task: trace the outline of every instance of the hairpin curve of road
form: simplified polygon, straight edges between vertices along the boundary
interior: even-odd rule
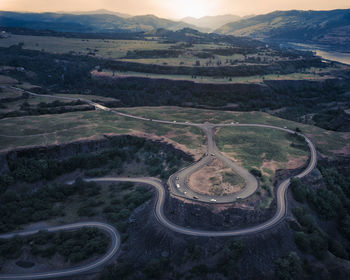
[[[92,105],[97,109],[107,111],[118,115],[143,121],[150,121],[159,123],[188,126],[195,126],[205,130],[207,141],[207,151],[206,156],[199,161],[181,170],[170,176],[168,182],[171,192],[176,195],[190,198],[183,195],[183,189],[190,191],[186,185],[186,178],[193,173],[212,161],[213,154],[225,164],[237,172],[245,179],[247,186],[244,192],[238,194],[240,198],[246,198],[256,191],[258,187],[258,183],[255,177],[246,170],[221,154],[216,146],[212,130],[216,127],[257,127],[271,129],[275,129],[294,134],[296,132],[287,128],[261,124],[240,124],[236,123],[226,124],[205,124],[156,120],[131,115],[114,110],[89,100],[81,99],[80,100]],[[148,177],[142,178],[116,177],[105,177],[103,178],[95,178],[85,179],[85,181],[104,182],[130,182],[147,184],[154,187],[157,192],[157,197],[154,206],[154,214],[159,223],[171,230],[180,234],[202,237],[211,237],[240,236],[257,233],[270,229],[276,225],[284,219],[287,213],[287,200],[286,195],[291,178],[288,178],[278,185],[276,194],[277,204],[277,209],[273,217],[263,223],[253,226],[245,228],[232,230],[214,231],[195,229],[181,226],[174,223],[167,219],[164,212],[164,206],[166,195],[165,187],[160,179]],[[100,258],[88,264],[84,265],[60,270],[23,274],[0,274],[0,280],[27,279],[44,279],[71,276],[88,272],[98,268],[108,263],[116,254],[120,248],[121,240],[120,235],[116,228],[108,224],[99,222],[80,222],[67,225],[56,226],[5,234],[0,235],[0,239],[7,239],[17,236],[26,236],[36,234],[41,230],[45,230],[49,232],[55,232],[63,230],[75,230],[87,227],[93,227],[104,231],[110,237],[111,241],[107,252]],[[302,178],[309,174],[315,167],[317,162],[317,152],[315,146],[307,136],[301,133],[296,133],[304,138],[310,150],[310,159],[307,167],[299,174],[293,177],[298,178]],[[37,94],[13,87],[15,89],[36,96],[40,96],[73,100],[79,100],[76,98]],[[226,203],[231,202],[237,199],[237,193],[234,198],[232,195],[220,200],[220,196],[215,198],[215,203]],[[200,202],[213,203],[212,196],[203,196],[197,197]],[[175,182],[179,182],[182,186],[181,193]]]

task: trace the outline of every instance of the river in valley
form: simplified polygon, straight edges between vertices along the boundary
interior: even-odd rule
[[[293,43],[284,43],[283,46],[286,46],[294,48],[300,50],[308,51],[312,51],[316,53],[316,55],[322,57],[323,59],[335,61],[346,64],[350,65],[350,48],[348,52],[341,52],[333,50],[324,46],[313,45],[309,44]]]

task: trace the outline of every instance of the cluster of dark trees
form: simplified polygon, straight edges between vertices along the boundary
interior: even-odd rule
[[[71,263],[77,263],[90,258],[96,255],[103,255],[107,249],[109,243],[108,239],[104,233],[98,229],[92,228],[83,228],[75,231],[62,231],[55,233],[45,231],[41,231],[33,236],[23,237],[15,237],[8,240],[0,239],[0,257],[7,259],[16,259],[21,255],[25,246],[29,248],[30,252],[34,255],[46,258],[51,258],[57,253],[65,258],[65,260]]]
[[[215,55],[226,56],[231,56],[237,54],[242,54],[244,55],[257,52],[257,49],[252,47],[227,47],[229,48],[224,48],[208,49],[204,49],[202,50],[211,53]]]
[[[119,231],[124,233],[126,231],[128,224],[127,220],[134,209],[141,205],[151,197],[151,193],[147,188],[141,187],[136,187],[131,183],[123,183],[110,185],[110,194],[111,199],[109,205],[97,198],[101,193],[101,187],[93,182],[86,182],[79,178],[74,183],[69,185],[63,184],[51,184],[40,187],[34,190],[24,189],[19,192],[9,190],[0,196],[0,211],[2,215],[0,218],[0,232],[9,232],[15,230],[21,225],[63,216],[65,215],[64,206],[65,201],[74,196],[78,196],[80,202],[77,212],[78,216],[89,217],[101,214],[111,223],[115,225]],[[47,251],[36,250],[39,255]],[[19,250],[15,249],[13,254]]]
[[[184,160],[191,160],[185,154],[173,149],[166,145],[141,138],[129,136],[122,136],[112,140],[111,148],[102,151],[98,153],[81,153],[63,160],[59,160],[42,155],[22,156],[8,159],[10,173],[0,177],[0,185],[4,187],[15,180],[19,180],[31,183],[44,179],[51,180],[60,175],[72,172],[78,169],[97,169],[102,167],[107,170],[113,169],[122,172],[124,164],[129,163],[134,160],[141,161],[147,166],[147,171],[150,176],[161,176],[165,178],[177,170]]]
[[[321,163],[318,167],[322,174],[325,186],[316,188],[314,187],[309,187],[304,183],[296,179],[291,182],[291,187],[295,200],[304,203],[308,203],[309,207],[314,211],[321,220],[330,221],[334,222],[337,230],[343,238],[348,241],[343,242],[332,235],[328,235],[326,230],[321,230],[315,221],[311,213],[305,208],[294,208],[293,213],[301,227],[296,227],[295,242],[302,251],[313,254],[316,257],[322,259],[327,251],[331,252],[335,255],[341,258],[348,259],[349,257],[350,248],[346,245],[350,240],[350,177],[344,170],[345,162],[341,168],[338,164]]]
[[[61,32],[45,29],[31,29],[23,27],[7,27],[1,26],[1,30],[8,32],[12,34],[23,35],[42,36],[59,37],[70,38],[93,39],[102,39],[109,40],[107,39],[120,40],[137,40],[144,39],[144,32],[110,33],[90,33],[68,32]]]
[[[121,71],[131,71],[145,73],[167,74],[174,75],[190,75],[201,76],[224,77],[247,76],[274,74],[274,73],[281,74],[287,74],[296,72],[309,67],[323,67],[325,66],[318,57],[311,57],[303,59],[297,60],[276,61],[269,65],[242,65],[232,66],[210,67],[198,67],[157,65],[123,61],[105,61],[104,67],[109,69]]]
[[[132,183],[121,183],[117,184],[110,185],[110,195],[113,199],[111,201],[109,205],[105,206],[102,210],[104,216],[108,221],[116,226],[120,232],[125,233],[128,225],[127,220],[133,210],[151,198],[152,195],[148,188],[142,187],[136,187],[136,189]],[[127,194],[124,190],[128,190]],[[125,193],[122,196],[121,193]]]
[[[50,108],[66,106],[73,106],[82,105],[86,103],[84,102],[79,99],[78,100],[74,100],[70,102],[64,102],[60,100],[55,100],[51,102],[41,102],[36,106],[39,108]]]
[[[208,265],[204,257],[205,253],[202,247],[189,241],[182,254],[183,256],[182,260],[175,260],[170,257],[154,257],[145,262],[139,263],[135,262],[135,260],[121,259],[117,264],[111,265],[105,268],[100,279],[105,280],[120,278],[121,279],[131,279],[135,278],[135,271],[145,279],[160,279],[169,274],[181,279],[206,279],[208,274],[223,275],[226,277],[231,277],[238,276],[238,263],[245,249],[242,241],[238,240],[235,241],[227,240],[218,251],[218,257],[215,263]],[[175,264],[180,262],[185,262],[189,268],[185,273],[178,272]]]
[[[84,85],[88,84],[91,79],[90,74],[91,69],[98,64],[98,60],[87,56],[76,56],[67,54],[61,55],[50,54],[41,51],[23,50],[21,44],[17,45],[14,45],[8,48],[0,48],[0,65],[5,65],[17,67],[22,67],[28,71],[32,71],[37,74],[29,78],[24,72],[10,71],[10,75],[22,81],[29,81],[35,84],[40,85],[46,88],[57,89],[64,88],[68,90],[73,88],[77,88],[78,84]]]
[[[177,49],[174,48],[166,50],[138,50],[128,51],[124,58],[130,59],[151,58],[176,58],[185,53],[185,49]],[[206,49],[197,52],[193,51],[193,55],[200,58],[213,58],[217,55],[224,56],[231,56],[235,54],[242,54],[246,55],[252,53],[256,53],[257,49],[253,47],[230,47],[228,48]]]
[[[278,259],[275,263],[275,274],[277,279],[284,280],[289,280],[302,279],[306,274],[303,263],[299,257],[295,252],[292,252],[287,255]]]
[[[68,197],[77,194],[83,197],[87,197],[99,191],[99,187],[94,183],[78,180],[73,185],[49,185],[33,190],[26,189],[19,192],[9,190],[0,196],[0,211],[2,214],[0,218],[0,232],[10,232],[16,229],[19,225],[46,220],[50,218],[64,216],[64,209],[55,203],[64,202]]]
[[[36,115],[51,114],[61,114],[69,112],[86,111],[96,110],[95,109],[95,107],[91,105],[68,106],[56,107],[38,107],[34,108],[30,106],[27,102],[24,102],[21,106],[20,111],[12,111],[4,113],[0,113],[0,119],[2,118],[15,117],[31,115],[32,116]]]
[[[181,50],[170,49],[168,50],[138,50],[128,51],[125,57],[124,58],[130,59],[149,58],[176,58],[183,54],[185,52]]]
[[[339,131],[350,131],[350,115],[345,113],[343,109],[335,109],[331,110],[327,110],[316,113],[311,120],[314,121],[316,126],[318,126],[328,130]],[[350,106],[350,99],[345,96],[344,97],[346,104],[344,107],[347,108]]]
[[[294,208],[293,213],[301,227],[295,234],[295,242],[299,249],[305,253],[313,254],[317,259],[323,259],[326,254],[328,250],[328,244],[327,235],[321,230],[317,226],[311,214],[307,214],[307,211],[303,208]]]
[[[51,180],[63,174],[72,172],[77,169],[94,170],[98,171],[102,170],[122,172],[124,164],[134,161],[142,161],[145,166],[147,174],[151,176],[160,176],[166,178],[180,168],[180,166],[184,160],[190,160],[185,154],[173,149],[168,145],[136,137],[122,136],[112,140],[111,148],[105,150],[99,153],[83,153],[61,160],[40,154],[32,153],[8,159],[10,173],[0,175],[0,210],[3,214],[0,218],[0,232],[7,232],[13,230],[20,224],[45,220],[52,217],[60,216],[64,214],[62,207],[53,205],[58,202],[62,202],[69,196],[76,194],[86,197],[85,201],[80,207],[78,214],[84,216],[91,216],[95,214],[94,208],[101,205],[93,199],[89,200],[88,198],[98,195],[101,191],[95,183],[88,183],[78,180],[75,184],[68,186],[55,185],[21,192],[15,192],[11,190],[10,186],[19,181],[32,183],[42,180]],[[150,194],[143,189],[137,189],[132,193],[128,194],[121,200],[114,200],[113,205],[104,209],[107,218],[113,222],[119,222],[130,215],[131,211],[149,198]],[[115,214],[117,210],[121,210],[119,214]]]

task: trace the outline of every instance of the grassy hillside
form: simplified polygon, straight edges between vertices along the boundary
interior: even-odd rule
[[[180,121],[190,121],[200,123],[208,122],[211,123],[227,123],[234,122],[247,123],[268,124],[283,127],[287,127],[294,130],[298,127],[304,133],[312,139],[316,145],[318,151],[329,156],[336,155],[350,155],[350,145],[348,144],[350,137],[350,133],[346,132],[345,133],[329,131],[314,126],[302,124],[278,118],[263,112],[241,112],[221,111],[185,108],[173,107],[140,107],[138,108],[120,108],[119,111],[130,113],[134,115],[144,116],[155,119],[173,120]]]
[[[243,36],[247,36],[263,38],[291,40],[302,41],[310,41],[319,43],[348,45],[350,41],[350,9],[345,10],[319,11],[299,11],[295,10],[289,11],[278,11],[271,13],[257,16],[243,20],[226,24],[215,31],[222,34],[229,34]]]
[[[4,12],[0,12],[0,26],[9,27],[21,27],[33,29],[41,29],[65,32],[80,32],[84,33],[93,32],[93,33],[100,32],[110,33],[111,32],[133,32],[148,31],[153,29],[162,28],[173,30],[180,29],[186,27],[191,27],[191,25],[185,23],[173,21],[156,17],[152,15],[138,16],[126,18],[111,14],[85,14],[81,15],[69,14],[45,13],[26,13]]]

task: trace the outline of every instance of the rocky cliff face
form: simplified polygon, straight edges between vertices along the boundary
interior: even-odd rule
[[[35,146],[24,148],[15,149],[13,150],[0,153],[0,174],[9,171],[8,161],[23,157],[31,157],[38,158],[43,157],[51,159],[62,160],[66,159],[70,157],[75,156],[79,154],[100,152],[107,149],[112,148],[114,144],[113,141],[114,140],[125,138],[126,142],[129,138],[133,138],[134,136],[124,135],[126,136],[115,135],[117,136],[105,136],[100,139],[84,140],[68,143],[57,145],[39,146]],[[192,157],[180,150],[176,149],[170,144],[164,143],[160,141],[151,141],[158,144],[157,145],[164,150],[176,150],[185,160],[192,161]]]
[[[294,242],[293,232],[290,228],[287,221],[281,223],[271,230],[256,234],[243,237],[231,237],[215,238],[188,236],[172,232],[159,224],[152,211],[154,201],[148,201],[136,211],[127,233],[128,238],[122,245],[122,250],[119,260],[135,265],[133,275],[137,278],[143,276],[139,273],[151,259],[167,259],[171,265],[170,269],[162,275],[162,279],[173,279],[175,275],[182,275],[177,279],[218,279],[222,280],[229,279],[273,279],[275,260],[296,249]],[[216,230],[221,229],[220,220],[215,218],[215,214],[211,213],[210,216],[204,216],[211,211],[202,212],[203,219],[198,216],[185,217],[189,212],[187,203],[183,208],[179,208],[180,203],[173,200],[170,207],[178,206],[180,219],[193,220],[200,227],[211,224],[211,229]],[[223,276],[224,272],[218,265],[225,257],[227,246],[229,242],[242,242],[243,249],[237,260],[230,263],[232,271],[229,275]],[[206,266],[210,269],[202,275],[189,274],[190,269],[200,264]],[[194,256],[190,248],[196,248],[199,256]],[[166,215],[173,220],[174,215],[167,212]],[[192,210],[198,206],[190,206]],[[239,212],[235,212],[238,220]],[[180,213],[182,209],[186,213]]]
[[[270,218],[274,212],[274,207],[264,210],[252,210],[240,208],[240,204],[238,203],[219,205],[208,204],[206,205],[194,202],[183,201],[175,197],[171,196],[167,199],[165,210],[167,217],[175,223],[195,228],[199,228],[211,230],[220,230],[236,228],[257,224]]]
[[[80,141],[58,145],[40,146],[35,146],[24,148],[15,149],[13,150],[4,152],[0,154],[0,173],[9,171],[8,160],[15,160],[22,157],[32,157],[39,158],[44,156],[51,159],[55,159],[62,160],[78,154],[85,153],[97,152],[110,147],[111,143],[109,138],[104,137],[104,138],[97,140],[88,140]]]
[[[272,217],[276,210],[276,201],[275,198],[268,209],[250,209],[246,207],[241,203],[237,202],[230,204],[224,204],[220,205],[199,203],[194,201],[186,201],[170,195],[165,204],[165,213],[174,223],[192,227],[213,230],[221,230],[245,227],[261,223]],[[297,169],[285,170],[277,170],[274,180],[275,192],[278,185],[286,179],[300,173],[305,168],[307,164]]]
[[[305,95],[313,93],[329,91],[330,90],[335,91],[344,89],[344,91],[347,84],[345,80],[335,78],[333,79],[328,79],[316,81],[308,80],[265,80],[264,83],[265,84],[276,93],[286,94],[286,95],[295,93],[296,92],[305,92]]]

